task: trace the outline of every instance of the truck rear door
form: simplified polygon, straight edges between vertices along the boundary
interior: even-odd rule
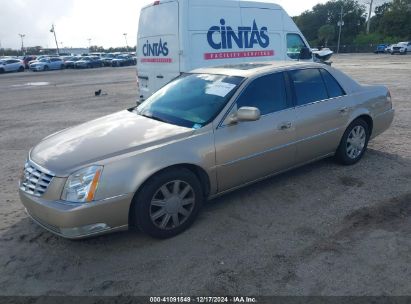
[[[171,80],[180,75],[179,40],[178,34],[179,32],[179,5],[177,1],[156,1],[153,5],[145,8],[141,11],[139,24],[137,44],[137,72],[141,99],[146,99],[156,91]]]

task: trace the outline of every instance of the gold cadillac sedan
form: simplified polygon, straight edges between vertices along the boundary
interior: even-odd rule
[[[19,186],[20,197],[30,217],[44,228],[65,238],[76,239],[122,230],[135,226],[153,237],[162,238],[172,237],[188,228],[196,218],[205,199],[209,199],[285,171],[332,155],[343,165],[353,165],[361,159],[367,148],[368,141],[389,128],[394,116],[390,93],[384,86],[367,86],[359,84],[343,73],[329,66],[312,63],[275,62],[271,63],[252,63],[201,69],[182,75],[165,86],[137,107],[119,112],[57,133],[45,138],[30,151]]]

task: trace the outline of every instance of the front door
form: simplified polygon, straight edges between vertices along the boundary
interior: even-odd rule
[[[245,106],[258,108],[261,112],[260,120],[252,122],[242,122],[235,124],[223,124],[215,130],[215,140],[218,186],[219,192],[227,190],[272,174],[292,166],[295,161],[296,148],[294,144],[295,138],[295,113],[287,95],[283,73],[276,73],[259,77],[251,82],[237,100],[232,111]]]

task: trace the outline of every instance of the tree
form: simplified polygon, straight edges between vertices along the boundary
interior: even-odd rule
[[[345,44],[350,44],[361,31],[365,27],[366,15],[365,7],[356,0],[332,0],[322,4],[318,4],[311,10],[303,12],[301,15],[295,18],[296,23],[306,38],[310,41],[314,41],[317,37],[320,29],[323,25],[327,24],[334,27],[334,36],[329,38],[329,43],[336,43],[338,38],[337,35],[337,24],[340,19],[341,6],[343,9],[343,22],[344,20],[343,34],[340,41]]]
[[[398,36],[403,38],[404,40],[411,39],[411,0],[393,0],[393,2],[386,4],[381,7],[377,7],[376,12],[376,17],[380,19],[378,19],[378,27],[376,30],[385,36]],[[380,13],[377,15],[377,11]]]
[[[334,37],[335,35],[335,27],[331,25],[327,24],[322,26],[321,26],[318,31],[318,37],[320,41],[324,42],[325,47],[327,47],[328,43],[328,41]]]

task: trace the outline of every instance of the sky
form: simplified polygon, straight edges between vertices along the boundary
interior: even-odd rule
[[[54,37],[50,31],[52,24],[55,24],[59,47],[72,47],[87,48],[91,38],[91,45],[95,45],[107,47],[120,47],[126,45],[125,32],[129,46],[135,46],[136,40],[139,14],[141,7],[154,2],[154,0],[118,0],[114,1],[90,0],[0,0],[0,48],[10,48],[17,49],[21,47],[21,39],[19,34],[24,34],[24,46],[30,46],[55,47]],[[319,3],[324,3],[326,0],[261,0],[268,2],[272,2],[282,5],[289,15],[295,16]]]

